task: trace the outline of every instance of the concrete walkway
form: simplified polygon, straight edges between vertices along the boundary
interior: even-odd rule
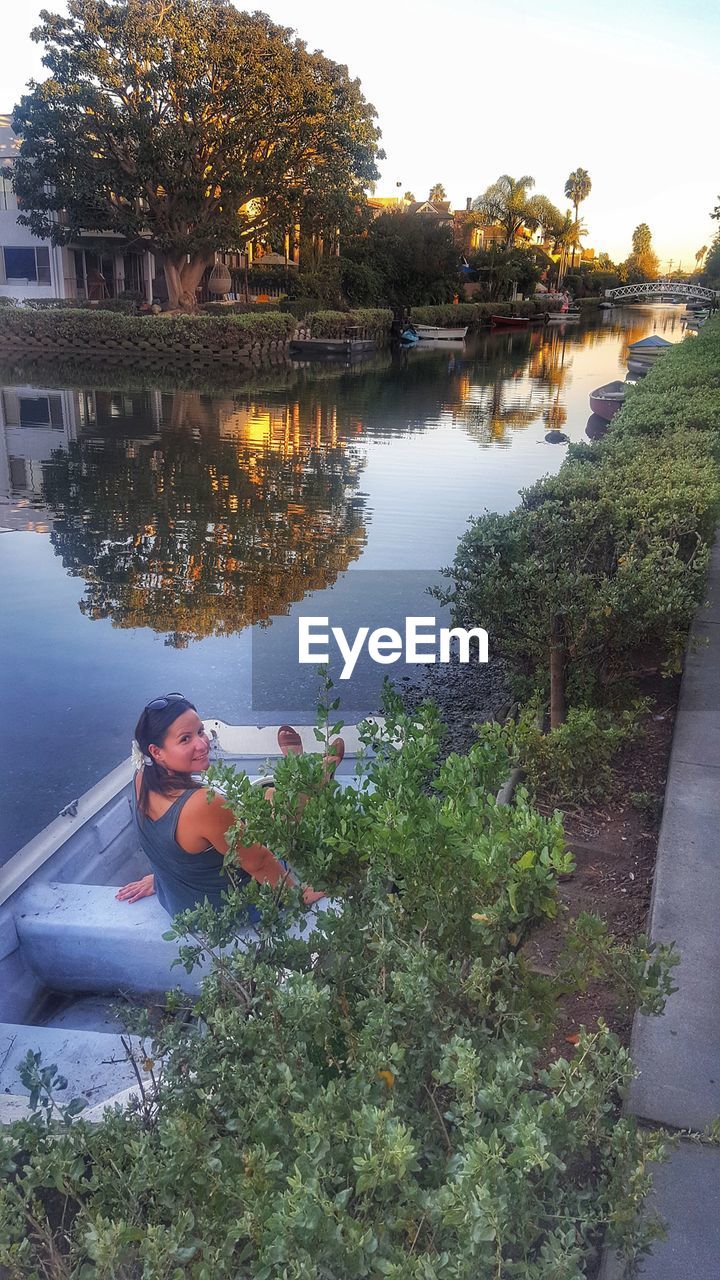
[[[712,552],[706,601],[696,617],[684,670],[672,748],[650,912],[650,935],[654,942],[676,942],[682,960],[673,973],[678,991],[669,999],[662,1017],[635,1019],[630,1050],[639,1075],[631,1087],[626,1109],[648,1123],[702,1132],[720,1113],[720,539]],[[720,1280],[720,1149],[684,1139],[655,1176],[654,1204],[668,1225],[667,1241],[659,1243],[639,1274],[646,1280]],[[604,1280],[620,1280],[624,1270],[607,1257],[601,1274]]]

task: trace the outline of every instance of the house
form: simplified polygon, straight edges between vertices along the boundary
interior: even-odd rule
[[[18,205],[12,182],[13,168],[22,140],[12,131],[10,114],[0,114],[0,295],[18,300],[47,298],[100,300],[117,296],[127,290],[139,292],[147,302],[152,300],[152,284],[155,271],[154,256],[142,242],[129,243],[121,234],[82,230],[73,244],[58,246],[33,235],[29,228],[18,222]]]
[[[423,201],[413,201],[404,205],[406,212],[432,219],[439,225],[453,226],[453,215],[451,211],[449,201],[431,200],[427,199]]]

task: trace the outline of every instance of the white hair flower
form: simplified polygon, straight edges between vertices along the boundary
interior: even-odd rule
[[[131,746],[131,762],[135,770],[139,770],[146,762],[146,758],[137,741],[133,738]]]

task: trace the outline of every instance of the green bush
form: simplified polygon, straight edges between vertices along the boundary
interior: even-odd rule
[[[283,299],[280,304],[280,311],[287,312],[302,320],[316,312],[323,310],[323,304],[316,298],[305,296],[301,296],[291,299]]]
[[[605,711],[587,707],[570,708],[565,723],[546,734],[537,724],[537,706],[532,704],[526,708],[517,725],[510,731],[517,762],[523,768],[532,794],[565,803],[602,799],[609,794],[613,781],[612,762],[620,749],[636,739],[640,731],[640,717],[647,709],[647,703],[641,703],[617,718]]]
[[[381,339],[388,336],[393,317],[391,311],[378,308],[364,308],[345,312],[337,311],[315,311],[310,318],[312,337],[336,338],[345,337],[349,328],[358,328],[363,336]]]
[[[531,300],[520,302],[492,302],[445,304],[435,306],[413,307],[410,311],[411,322],[449,327],[466,325],[473,329],[489,324],[491,315],[509,316],[514,315],[531,317],[545,312],[548,306],[544,301]]]
[[[268,840],[314,882],[343,895],[343,913],[330,909],[303,939],[289,929],[300,916],[296,896],[285,894],[284,911],[268,886],[234,891],[220,917],[206,906],[176,919],[186,967],[209,955],[212,968],[189,1018],[185,999],[175,998],[144,1046],[160,1079],[139,1104],[88,1126],[63,1101],[52,1070],[29,1057],[23,1075],[39,1106],[34,1119],[13,1125],[0,1139],[0,1158],[9,1175],[0,1186],[0,1265],[10,1280],[37,1275],[205,1280],[231,1276],[251,1280],[393,1277],[397,1280],[577,1280],[594,1263],[604,1236],[628,1258],[642,1257],[657,1230],[651,1215],[639,1216],[661,1142],[618,1112],[617,1099],[632,1075],[628,1056],[604,1025],[585,1033],[568,1060],[549,1049],[558,999],[606,965],[650,1012],[659,1010],[670,987],[668,950],[615,945],[591,916],[579,922],[553,976],[535,974],[518,954],[533,925],[555,913],[557,875],[571,867],[558,821],[532,811],[522,791],[510,806],[497,806],[493,794],[509,762],[501,730],[489,726],[470,753],[439,763],[438,715],[425,707],[410,724],[391,703],[387,738],[367,733],[376,750],[367,774],[375,790],[322,786],[320,758],[291,756],[277,766],[275,805],[226,766],[217,769],[239,823],[233,841]],[[249,899],[263,905],[257,946],[238,946],[237,909]],[[298,796],[310,797],[298,819]],[[397,731],[403,748],[388,745]]]
[[[4,296],[0,296],[0,308],[7,309],[17,307],[17,303],[16,299]]]
[[[253,302],[231,301],[226,303],[220,302],[210,302],[201,304],[200,309],[201,314],[216,315],[257,315],[271,312],[275,313],[284,308],[283,304],[284,300],[274,299],[266,303]]]
[[[45,342],[50,347],[59,340],[77,343],[79,351],[95,342],[106,344],[141,344],[146,341],[160,348],[169,355],[183,356],[195,342],[222,350],[246,346],[249,342],[286,341],[295,329],[295,320],[291,315],[271,311],[263,314],[214,316],[201,315],[131,316],[95,309],[53,309],[50,315],[46,309],[17,308],[5,311],[0,317],[0,341],[21,343],[28,339]]]
[[[96,310],[132,314],[137,313],[140,295],[133,291],[126,291],[119,294],[114,298],[110,298],[93,301],[81,298],[71,299],[43,298],[38,299],[26,298],[23,305],[32,310]]]

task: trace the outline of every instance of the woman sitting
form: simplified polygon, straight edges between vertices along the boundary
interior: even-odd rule
[[[207,901],[219,910],[223,905],[222,895],[230,885],[224,870],[224,856],[228,851],[227,834],[237,821],[220,792],[213,793],[192,775],[204,772],[209,765],[209,740],[195,706],[178,692],[148,702],[138,721],[134,736],[144,761],[134,776],[131,792],[131,805],[141,845],[153,869],[153,873],[121,887],[115,897],[130,904],[154,893],[170,916]],[[295,883],[284,865],[264,846],[257,844],[237,849],[240,885],[252,879],[276,887],[284,881]],[[277,737],[282,754],[303,752],[299,734],[289,726],[282,726]],[[331,744],[331,753],[326,758],[329,774],[342,759],[345,747],[340,737]],[[326,895],[304,886],[302,899],[310,906]],[[248,922],[258,921],[257,908],[248,907]]]

